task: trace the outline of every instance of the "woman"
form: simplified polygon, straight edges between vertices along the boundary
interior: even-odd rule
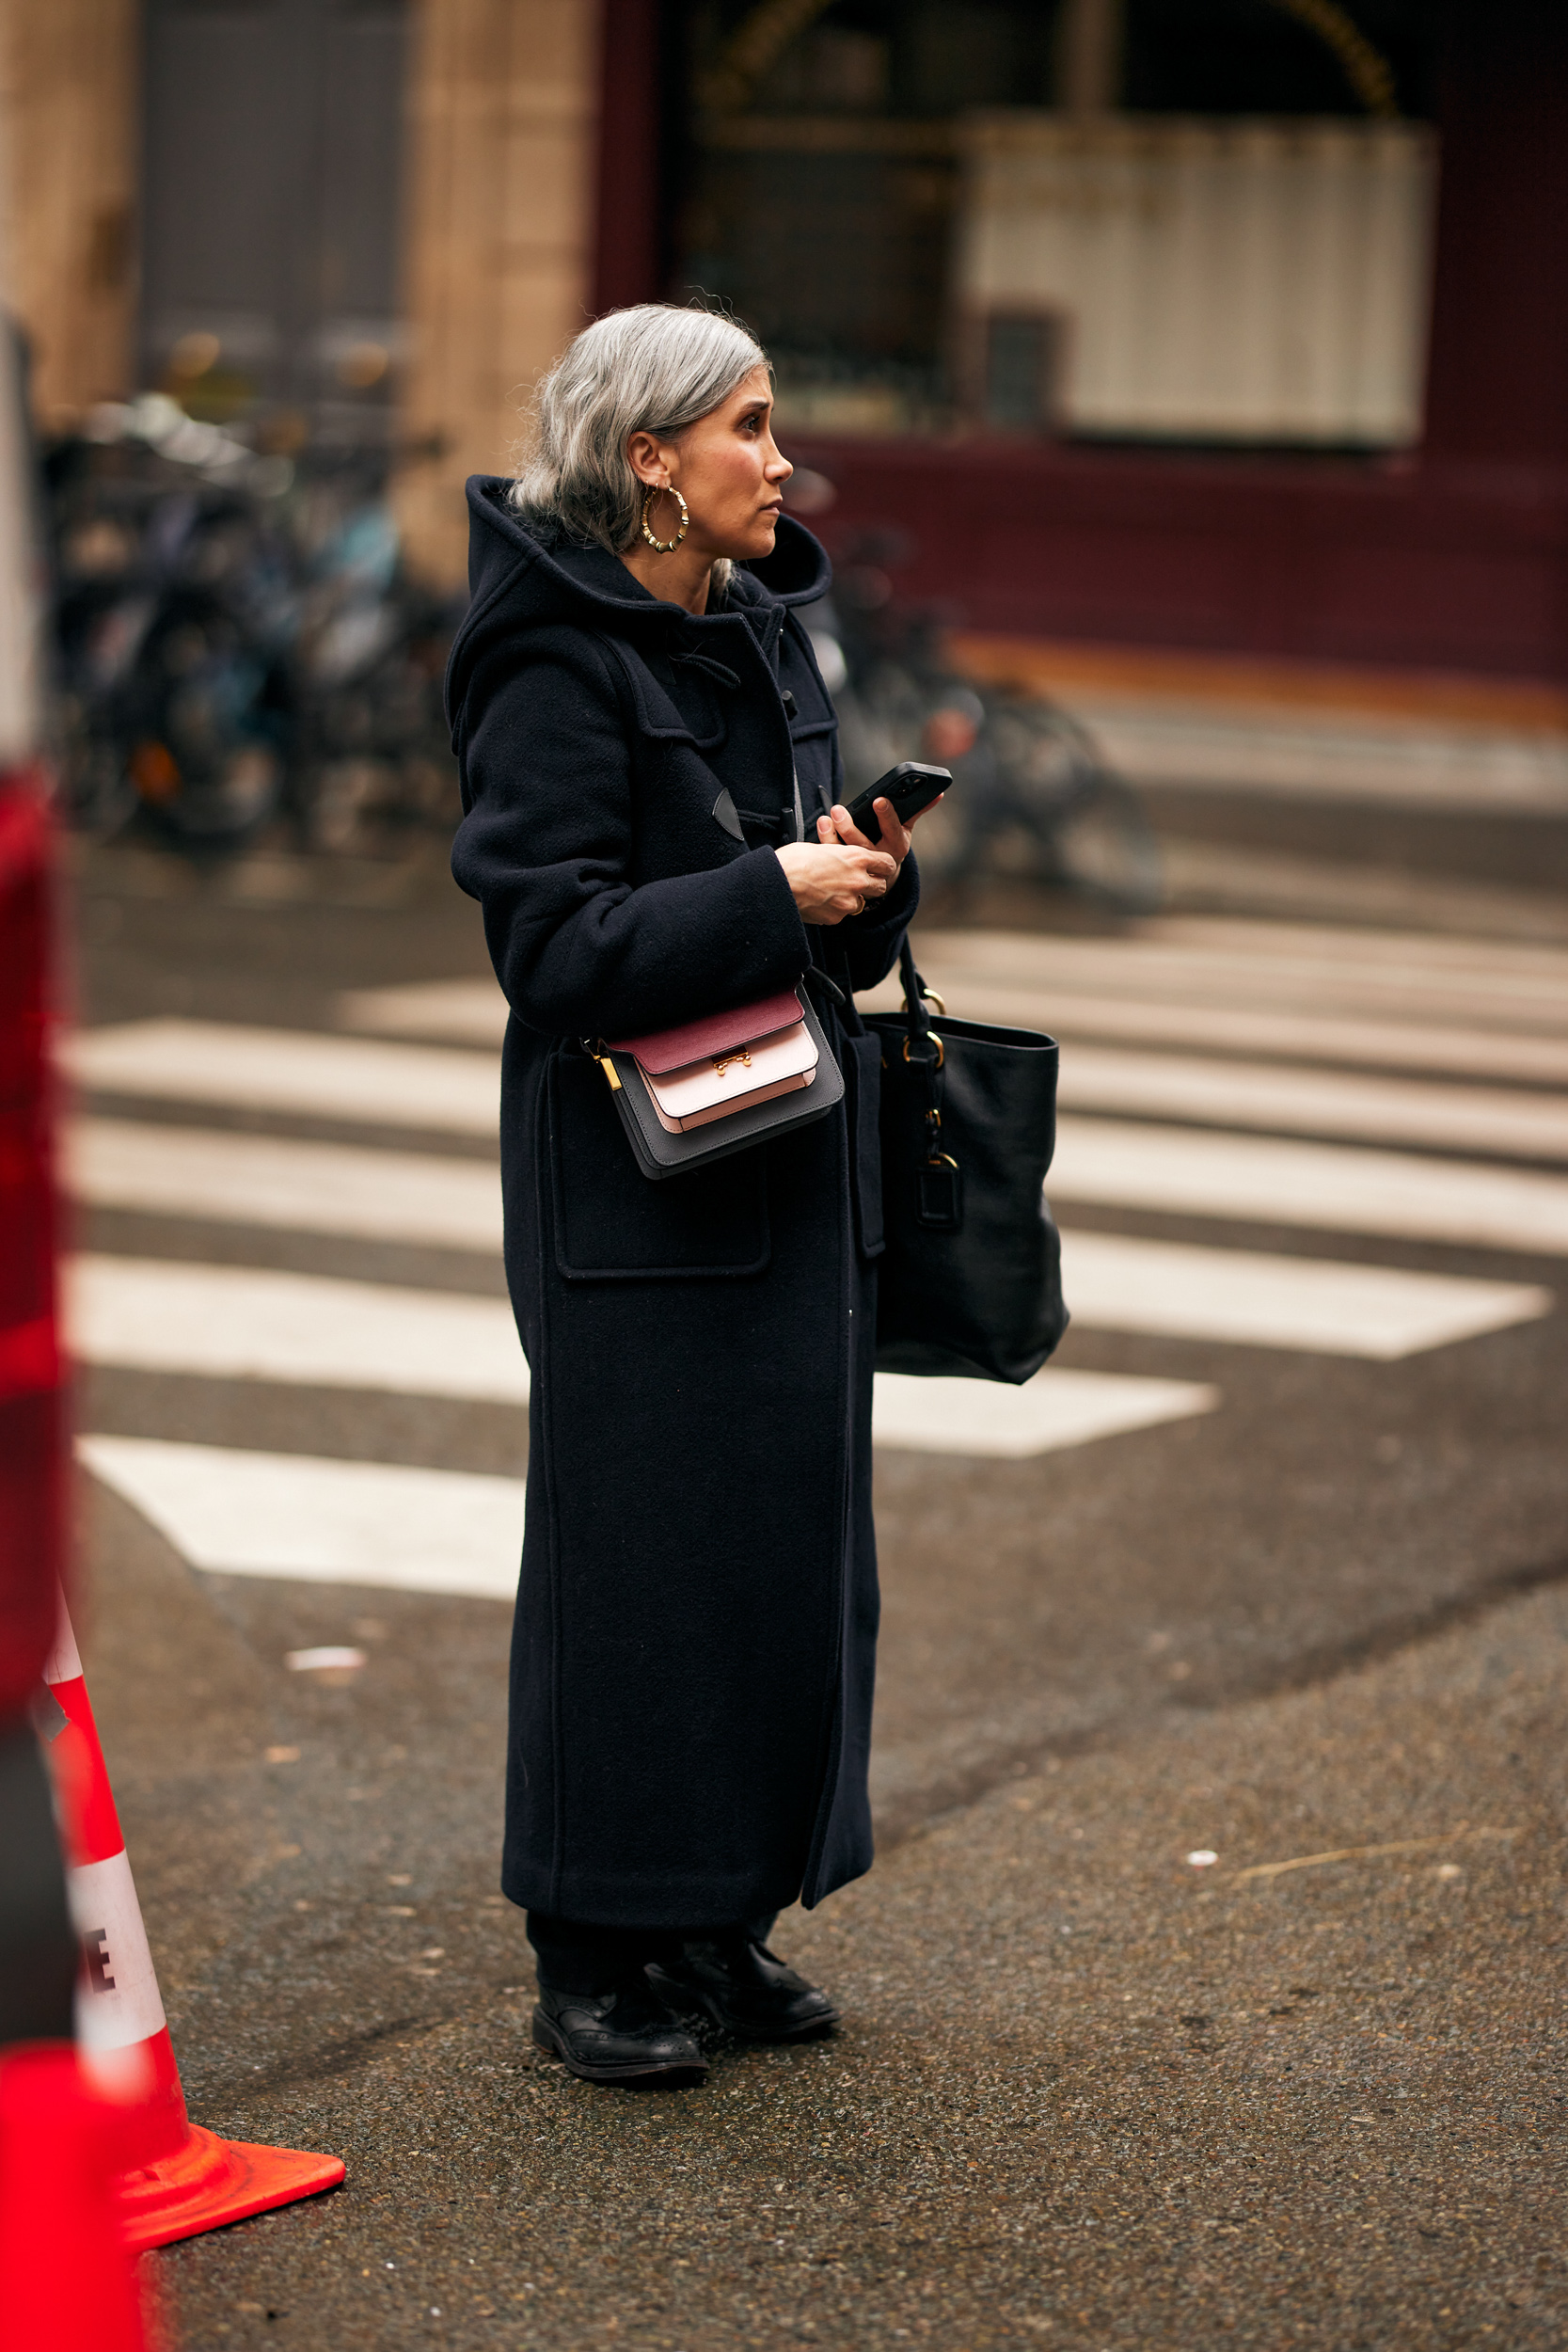
[[[870,1424],[879,1228],[877,1042],[863,1033],[850,996],[889,971],[918,894],[908,834],[883,802],[874,846],[844,809],[834,719],[800,613],[830,584],[824,551],[781,507],[791,469],[772,441],[770,372],[761,348],[728,318],[648,305],[605,317],[581,333],[539,389],[537,452],[518,480],[470,480],[472,606],[452,650],[447,690],[466,808],[452,854],[455,877],[483,904],[489,949],[511,1009],[502,1065],[502,1163],[508,1283],[533,1376],[527,1529],[514,1632],[503,1890],[527,1910],[541,1987],[533,2040],[589,2080],[702,2074],[705,2061],[682,2015],[768,2041],[826,2031],[837,2011],[767,1948],[774,1914],[798,1898],[810,1906],[871,1865],[866,1784],[878,1602],[870,1494]],[[808,987],[847,1082],[843,1105],[780,1139],[657,1184],[640,1174],[589,1041],[642,1034],[799,985]]]

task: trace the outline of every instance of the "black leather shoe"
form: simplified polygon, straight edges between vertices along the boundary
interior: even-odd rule
[[[807,1982],[754,1939],[741,1932],[718,1938],[687,1940],[646,1969],[649,1982],[673,2010],[700,2010],[723,2028],[741,2039],[784,2042],[825,2033],[838,2022],[839,2012],[826,1994]]]
[[[677,2077],[696,2082],[705,2077],[708,2064],[695,2038],[675,2021],[644,1981],[621,1986],[610,1992],[590,1995],[560,1992],[542,1984],[531,2024],[534,2045],[560,2058],[574,2075],[594,2082],[627,2082],[641,2079]]]

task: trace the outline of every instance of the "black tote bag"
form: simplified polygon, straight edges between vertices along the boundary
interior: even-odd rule
[[[906,1004],[901,1013],[866,1015],[865,1026],[882,1041],[880,1122],[885,1251],[879,1263],[878,1366],[884,1370],[926,1375],[957,1375],[1022,1384],[1041,1367],[1060,1341],[1069,1320],[1061,1289],[1059,1239],[1041,1189],[1053,1152],[1058,1051],[1055,1041],[1037,1032],[930,1015],[907,940],[900,953]]]

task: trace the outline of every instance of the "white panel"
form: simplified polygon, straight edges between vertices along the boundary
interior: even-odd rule
[[[96,1206],[496,1253],[502,1248],[502,1213],[498,1171],[475,1161],[104,1120],[74,1121],[66,1134],[65,1168],[68,1185],[76,1198]]]
[[[66,1289],[70,1346],[78,1359],[101,1365],[214,1377],[282,1381],[521,1404],[529,1400],[529,1370],[507,1302],[250,1268],[87,1256],[70,1263]]]
[[[84,1436],[77,1449],[89,1469],[144,1514],[192,1565],[215,1572],[402,1589],[509,1601],[515,1597],[521,1551],[525,1492],[522,1480],[118,1437]]]
[[[1390,1360],[1537,1318],[1551,1311],[1552,1295],[1544,1288],[1351,1263],[1183,1245],[1072,1230],[1063,1232],[1064,1286],[1075,1326]]]
[[[1114,1203],[1175,1214],[1362,1232],[1510,1251],[1568,1256],[1568,1178],[1365,1149],[1196,1131],[1177,1127],[1069,1117],[1059,1123],[1057,1153],[1047,1184],[1050,1199]]]
[[[99,1862],[69,1867],[67,1882],[73,1923],[87,1961],[78,1983],[75,2010],[77,2039],[90,2053],[121,2050],[149,2039],[164,2026],[166,2019],[128,1857],[124,1851]]]
[[[877,1375],[872,1434],[879,1447],[995,1457],[1025,1457],[1209,1412],[1220,1404],[1219,1391],[1203,1384],[1046,1368],[1022,1388],[962,1378],[921,1378],[891,1374]]]
[[[968,119],[965,194],[958,245],[958,296],[968,312],[1022,304],[1061,310],[1070,322],[1068,421],[1092,430],[1403,444],[1418,437],[1434,168],[1432,135],[1418,125],[1280,120],[1204,121],[1125,117],[1088,122],[1015,111]]]

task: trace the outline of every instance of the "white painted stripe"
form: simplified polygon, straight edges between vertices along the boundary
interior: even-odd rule
[[[63,1590],[59,1594],[54,1645],[45,1661],[43,1678],[46,1684],[53,1685],[81,1678],[84,1671]]]
[[[147,2040],[164,2026],[166,2018],[127,1854],[122,1851],[99,1862],[71,1867],[67,1874],[73,1924],[84,1949],[85,1966],[78,1981],[75,2007],[77,2039],[90,2051],[117,2051]]]
[[[508,1304],[458,1295],[245,1268],[86,1255],[68,1266],[67,1297],[72,1350],[82,1361],[125,1369],[354,1388],[524,1405],[530,1378]],[[1390,1359],[1544,1315],[1552,1295],[1538,1287],[1069,1231],[1064,1236],[1067,1291],[1078,1326]]]
[[[943,988],[951,1012],[970,1018],[1041,1029],[1061,1039],[1101,1038],[1196,1048],[1208,1047],[1307,1061],[1436,1072],[1492,1080],[1568,1086],[1568,1040],[1411,1022],[1380,1022],[1212,1005],[1174,1003],[1164,996],[1131,999],[1067,989],[998,985],[965,977],[959,961],[931,967],[932,983]],[[504,999],[490,981],[456,980],[344,993],[338,1001],[338,1017],[345,1027],[499,1048],[509,1013]],[[863,1009],[892,1009],[899,999],[897,979],[860,997]]]
[[[66,1133],[67,1184],[77,1198],[97,1206],[496,1253],[502,1243],[501,1190],[495,1168],[478,1161],[107,1120],[75,1121]]]
[[[522,1404],[529,1398],[529,1374],[509,1304],[504,1301],[279,1272],[93,1255],[76,1258],[67,1269],[68,1325],[72,1351],[86,1362],[148,1371],[334,1386]]]
[[[1432,972],[1502,974],[1568,985],[1568,946],[1460,933],[1296,922],[1236,915],[1169,915],[1148,926],[1148,934],[1162,946],[1207,954],[1286,955],[1315,959],[1331,967],[1349,957],[1364,964],[1405,968],[1414,965]]]
[[[78,1438],[78,1451],[90,1470],[144,1514],[192,1565],[210,1571],[511,1600],[515,1595],[524,1519],[524,1483],[519,1479],[242,1451],[151,1439],[89,1435]]]
[[[1445,1087],[1412,1080],[1366,1078],[1247,1063],[1078,1047],[1062,1058],[1062,1101],[1067,1107],[1200,1120],[1233,1125],[1526,1157],[1568,1159],[1568,1104],[1512,1089]],[[391,1120],[457,1134],[493,1134],[498,1125],[499,1074],[486,1055],[295,1033],[230,1030],[216,1025],[168,1022],[91,1033],[73,1041],[68,1059],[84,1083],[171,1098],[214,1100],[279,1111],[326,1112],[344,1120]]]
[[[1440,1073],[1461,1077],[1568,1088],[1568,1041],[1519,1033],[1309,1014],[1083,993],[1058,988],[1031,990],[990,985],[934,972],[927,977],[942,991],[951,1013],[969,1019],[1037,1029],[1066,1041],[1104,1039],[1187,1048],[1212,1048],[1307,1062]],[[899,993],[895,983],[860,999],[863,1009],[894,1009]]]
[[[1064,1288],[1077,1327],[1392,1360],[1543,1316],[1552,1309],[1552,1294],[1544,1288],[1359,1264],[1167,1243],[1072,1230],[1063,1232]]]
[[[1054,935],[973,931],[923,933],[917,944],[921,971],[935,985],[984,984],[1048,991],[1062,988],[1110,995],[1291,1009],[1310,1016],[1324,1011],[1358,1018],[1449,1021],[1466,1029],[1502,1027],[1568,1036],[1568,959],[1547,950],[1548,961],[1525,966],[1504,947],[1468,966],[1440,960],[1425,936],[1378,944],[1358,931],[1304,935],[1284,925],[1273,933],[1243,926],[1215,926],[1216,937],[1171,924],[1155,924],[1126,939],[1109,940]]]
[[[1201,1132],[1170,1126],[1070,1117],[1059,1121],[1057,1152],[1046,1187],[1052,1200],[1092,1201],[1202,1216],[1354,1232],[1504,1250],[1568,1255],[1568,1179],[1529,1171],[1334,1145]]]
[[[198,1102],[491,1136],[499,1129],[499,1066],[495,1055],[171,1018],[76,1033],[62,1041],[61,1055],[67,1073],[82,1088],[172,1101]]]
[[[418,1038],[421,1037],[500,1049],[510,1009],[494,979],[453,979],[342,993],[336,1001],[336,1017],[343,1028]]]
[[[1069,1117],[1062,1119],[1049,1188],[1052,1199],[1089,1200],[1212,1217],[1237,1217],[1468,1246],[1568,1254],[1568,1180],[1545,1174],[1341,1146],[1198,1132],[1164,1125]],[[501,1203],[495,1171],[469,1161],[108,1120],[79,1121],[68,1137],[67,1180],[76,1197],[95,1205],[495,1253],[501,1246]]]
[[[1367,1076],[1080,1046],[1064,1051],[1060,1065],[1059,1098],[1069,1110],[1117,1111],[1355,1140],[1412,1144],[1542,1160],[1568,1160],[1568,1101],[1510,1089],[1443,1086],[1406,1079]]]
[[[1025,1457],[1209,1412],[1220,1403],[1219,1390],[1204,1384],[1047,1368],[1021,1387],[960,1378],[924,1378],[890,1374],[876,1375],[873,1423],[874,1442],[885,1448],[997,1457]]]

